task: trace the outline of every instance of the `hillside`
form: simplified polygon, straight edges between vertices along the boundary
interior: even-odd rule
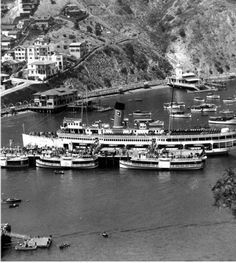
[[[151,80],[157,78],[164,78],[171,73],[173,67],[179,62],[185,70],[191,70],[200,72],[205,75],[216,74],[236,71],[236,0],[230,0],[138,0],[54,0],[42,0],[34,16],[43,16],[50,15],[55,18],[54,26],[47,32],[43,32],[51,41],[51,45],[57,50],[64,53],[68,53],[68,45],[72,42],[81,41],[85,39],[90,43],[91,48],[100,47],[97,51],[65,78],[61,84],[73,83],[78,87],[88,86],[90,90],[98,87],[107,88],[113,85],[121,85],[129,82]],[[74,20],[61,16],[61,10],[68,4],[75,4],[82,10],[86,11],[89,15],[85,20],[81,21],[76,25]],[[25,40],[25,44],[30,43],[39,33],[32,34]],[[103,30],[100,35],[95,34],[97,24],[101,25]]]

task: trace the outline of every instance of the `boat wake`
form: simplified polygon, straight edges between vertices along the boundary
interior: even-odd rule
[[[228,220],[230,221],[210,222],[195,223],[179,224],[173,224],[158,226],[157,225],[141,227],[124,229],[112,229],[108,230],[106,229],[107,232],[111,234],[120,233],[124,233],[131,232],[136,233],[154,231],[167,229],[174,228],[178,228],[197,227],[205,227],[209,226],[226,225],[226,224],[231,225],[236,225],[236,220]],[[68,237],[71,236],[82,236],[93,235],[97,235],[101,234],[102,231],[93,231],[89,232],[81,231],[76,231],[78,232],[74,232],[60,235],[53,235],[54,238]]]

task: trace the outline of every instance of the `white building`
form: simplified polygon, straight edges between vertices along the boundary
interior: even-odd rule
[[[58,72],[58,70],[56,66],[56,63],[52,61],[38,61],[40,60],[32,62],[29,66],[28,64],[28,77],[33,77],[34,79],[45,80],[45,79],[54,75]]]
[[[40,60],[47,60],[48,58],[49,52],[50,54],[50,49],[49,45],[32,45],[27,48],[27,56],[28,64],[30,64],[35,61]]]
[[[72,55],[79,59],[80,58],[88,51],[88,45],[87,41],[83,41],[85,42],[80,42],[72,43],[69,45],[69,49],[70,55]]]
[[[16,60],[22,61],[26,61],[27,59],[27,57],[26,48],[22,46],[16,46],[14,49],[14,55]]]

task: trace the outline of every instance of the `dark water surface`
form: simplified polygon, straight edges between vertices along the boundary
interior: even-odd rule
[[[213,201],[211,187],[224,172],[226,168],[232,167],[236,168],[236,149],[227,156],[223,156],[208,158],[204,170],[199,171],[169,172],[139,171],[112,169],[99,169],[87,171],[65,171],[65,175],[55,175],[51,170],[34,168],[19,171],[1,170],[1,181],[2,197],[19,197],[24,200],[17,209],[9,209],[7,205],[2,204],[1,211],[1,221],[10,223],[14,233],[36,236],[53,234],[53,243],[50,249],[37,249],[36,251],[22,252],[15,251],[13,247],[3,252],[2,257],[3,261],[22,260],[26,261],[51,260],[178,260],[236,260],[236,219],[229,210],[212,207]],[[79,114],[65,112],[54,115],[48,115],[33,113],[27,113],[2,119],[2,145],[7,145],[10,138],[14,139],[15,144],[21,145],[22,122],[27,132],[33,130],[37,131],[56,130],[59,126],[64,116],[78,116]],[[167,121],[168,115],[163,109],[162,103],[170,101],[171,95],[171,89],[160,89],[156,90],[147,90],[103,99],[104,104],[112,106],[117,99],[126,102],[126,116],[136,109],[151,110],[154,118]],[[176,129],[182,127],[193,127],[199,125],[207,125],[208,117],[196,114],[189,120],[178,120],[171,124]],[[176,100],[185,102],[188,108],[193,102],[193,97],[200,94],[188,94],[182,91],[176,91],[175,96]],[[89,122],[100,119],[109,122],[113,112],[101,113],[92,112],[87,115]],[[232,82],[226,91],[218,92],[224,98],[235,94],[236,84]],[[70,247],[61,251],[58,247],[64,241],[71,243]],[[102,238],[100,233],[106,231],[112,236],[107,239]],[[219,101],[220,108],[236,109],[234,104],[226,107]],[[141,97],[144,101],[138,102],[133,99]],[[18,241],[13,237],[13,244]],[[199,95],[205,97],[206,93]]]

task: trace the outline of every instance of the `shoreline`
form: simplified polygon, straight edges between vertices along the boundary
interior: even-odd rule
[[[132,88],[121,93],[119,92],[114,93],[114,91],[111,91],[111,93],[105,94],[98,94],[94,96],[88,97],[88,100],[95,100],[98,98],[107,98],[115,96],[120,94],[122,95],[136,93],[142,91],[154,90],[167,88],[171,88],[170,86],[162,84],[159,85],[151,86],[147,88],[142,87],[138,88]],[[6,114],[0,117],[2,118],[0,119],[8,117],[13,117],[17,115],[31,112],[34,112],[27,109],[25,111],[21,111],[16,113],[17,114],[9,115],[11,114]],[[102,90],[96,90],[93,92],[98,92]],[[80,101],[83,99],[80,99],[76,101]]]

